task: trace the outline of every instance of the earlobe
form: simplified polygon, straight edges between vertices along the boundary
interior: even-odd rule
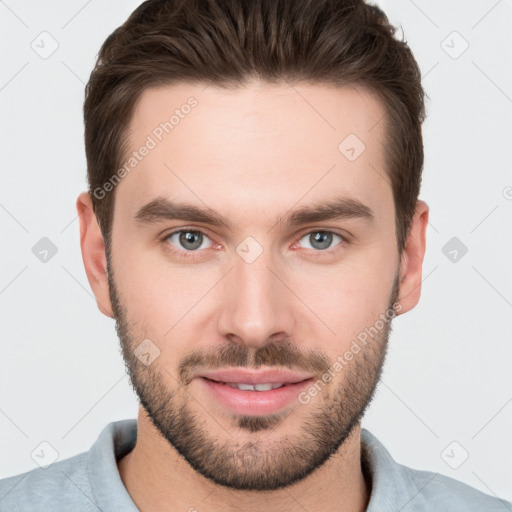
[[[98,307],[103,314],[112,318],[114,317],[110,300],[106,254],[104,240],[93,209],[92,200],[88,192],[83,192],[78,196],[76,204],[80,225],[80,241],[82,256],[86,273],[88,280],[97,302]]]
[[[422,271],[422,265],[426,248],[426,232],[428,224],[429,208],[427,204],[422,200],[418,200],[405,246],[401,259],[400,270],[400,283],[399,300],[401,307],[400,314],[407,312],[414,308],[419,301],[421,293]]]

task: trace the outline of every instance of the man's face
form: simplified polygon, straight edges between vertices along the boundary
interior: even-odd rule
[[[237,91],[185,84],[145,90],[132,119],[129,153],[145,145],[153,146],[117,186],[111,252],[108,258],[110,296],[126,364],[135,390],[149,417],[167,441],[201,474],[226,487],[251,490],[269,490],[287,486],[309,475],[336,451],[360,420],[371,399],[382,368],[391,325],[389,313],[398,297],[399,254],[397,250],[393,196],[384,168],[384,108],[374,96],[362,89],[334,88],[317,85],[273,86],[257,83]],[[241,390],[204,378],[215,371],[234,368],[256,372],[271,369],[292,371],[309,380],[269,391]],[[162,215],[162,208],[142,208],[156,198],[215,211],[227,224],[213,224],[190,217],[182,219]],[[298,218],[296,223],[287,222],[295,211],[308,206],[321,207],[343,199],[365,205],[347,215],[321,220]],[[192,96],[198,101],[195,107],[180,109],[179,121],[168,133],[157,128]]]

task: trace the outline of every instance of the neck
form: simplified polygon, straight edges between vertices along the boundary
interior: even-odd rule
[[[336,453],[321,467],[304,479],[286,488],[267,492],[234,490],[218,485],[196,472],[161,435],[141,406],[138,418],[137,442],[133,450],[117,463],[122,481],[135,504],[141,512],[156,512],[172,510],[243,512],[256,512],[263,509],[267,512],[302,512],[306,509],[310,512],[364,512],[367,508],[371,489],[365,478],[361,462],[361,426],[357,425]]]

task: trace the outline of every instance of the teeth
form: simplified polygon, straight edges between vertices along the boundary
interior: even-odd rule
[[[256,385],[241,383],[226,383],[228,386],[242,390],[255,391],[267,391],[278,388],[279,388],[285,385],[282,383],[274,383],[254,384]]]

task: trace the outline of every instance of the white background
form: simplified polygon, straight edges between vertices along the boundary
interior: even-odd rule
[[[413,311],[396,319],[383,380],[362,425],[379,438],[399,463],[447,475],[512,501],[512,269],[512,57],[512,2],[508,0],[462,1],[390,0],[380,3],[395,26],[400,26],[420,65],[427,94],[427,119],[424,125],[425,165],[421,197],[431,208],[421,302]],[[56,448],[60,460],[89,449],[105,425],[114,420],[137,417],[137,401],[129,385],[112,320],[99,313],[87,281],[81,258],[75,203],[77,195],[86,188],[82,109],[84,89],[102,41],[127,17],[140,1],[112,0],[106,2],[78,0],[35,2],[9,0],[0,3],[0,29],[3,60],[0,73],[1,155],[0,221],[2,232],[0,279],[1,344],[0,371],[0,479],[37,467],[30,454],[44,440]],[[30,249],[45,235],[59,248],[57,254],[46,263],[39,262]],[[58,43],[58,50],[44,60],[30,46],[46,30]],[[455,264],[441,250],[455,236],[469,249]],[[452,469],[440,454],[454,441],[451,463],[467,451],[470,457],[457,469]],[[470,47],[455,59],[463,48],[464,39]]]

